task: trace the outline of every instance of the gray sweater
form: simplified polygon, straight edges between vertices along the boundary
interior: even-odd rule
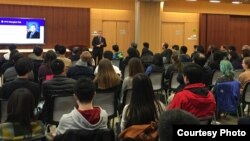
[[[59,124],[57,128],[57,132],[56,133],[57,135],[62,134],[66,132],[66,130],[71,129],[83,129],[88,130],[103,129],[107,128],[107,124],[108,118],[107,112],[100,107],[99,106],[100,110],[100,120],[95,124],[88,123],[90,122],[84,118],[78,110],[74,108],[69,114],[64,114],[60,120]]]

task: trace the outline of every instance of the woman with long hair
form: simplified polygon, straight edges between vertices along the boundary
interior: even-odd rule
[[[0,140],[17,140],[15,139],[22,140],[31,140],[35,138],[40,138],[44,137],[45,132],[45,128],[41,121],[36,120],[35,115],[34,117],[35,101],[33,95],[28,89],[24,88],[20,88],[20,89],[15,90],[11,95],[8,101],[7,110],[7,118],[6,122],[1,124],[0,129]]]
[[[155,95],[153,91],[152,83],[148,76],[145,75],[141,73],[136,75],[135,75],[132,82],[132,94],[130,102],[130,104],[126,105],[123,110],[122,117],[121,126],[121,130],[123,130],[133,125],[144,124],[148,124],[152,121],[158,121],[161,113],[163,112],[165,108],[163,104],[159,101],[157,100]]]
[[[102,59],[99,63],[98,72],[95,77],[94,79],[94,83],[96,84],[98,89],[107,89],[115,87],[121,84],[121,79],[118,74],[117,74],[113,68],[112,64],[110,60],[103,58],[105,59]]]

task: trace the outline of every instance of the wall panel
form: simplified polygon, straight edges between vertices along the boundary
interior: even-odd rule
[[[55,44],[62,44],[66,46],[77,44],[87,46],[89,45],[90,37],[89,35],[90,31],[90,9],[88,8],[76,8],[54,7],[31,6],[13,5],[0,5],[0,16],[3,17],[23,17],[40,18],[44,18],[46,19],[45,26],[45,43],[44,48],[53,48]],[[30,48],[30,46],[21,46],[24,48]]]

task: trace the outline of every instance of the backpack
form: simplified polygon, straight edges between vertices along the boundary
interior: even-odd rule
[[[126,129],[122,132],[120,133],[119,138],[123,141],[158,141],[158,130],[157,132],[158,123],[156,122],[151,122],[150,124],[136,125],[131,126]]]

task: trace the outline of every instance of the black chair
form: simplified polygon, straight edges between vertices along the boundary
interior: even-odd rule
[[[0,108],[1,112],[0,110],[1,116],[0,117],[1,121],[0,119],[1,123],[5,122],[5,121],[7,118],[7,108],[8,100],[6,99],[0,99]]]
[[[112,61],[113,65],[117,66],[119,69],[120,65],[121,59],[113,59]]]
[[[248,105],[247,114],[247,116],[249,116],[249,112],[250,100],[250,82],[249,82],[245,85],[242,95],[242,101],[241,99],[242,104],[242,109],[241,111],[243,114],[244,110],[244,106],[243,105]]]
[[[58,125],[61,117],[62,117],[63,114],[66,114],[71,112],[74,108],[76,104],[74,99],[72,95],[52,95],[51,98],[51,104],[52,106],[50,110],[49,111],[49,124],[56,125]]]
[[[67,130],[64,134],[55,136],[55,137],[53,141],[115,141],[115,135],[113,129],[107,129],[89,130],[80,129],[82,130],[77,130],[69,129],[71,130]]]

